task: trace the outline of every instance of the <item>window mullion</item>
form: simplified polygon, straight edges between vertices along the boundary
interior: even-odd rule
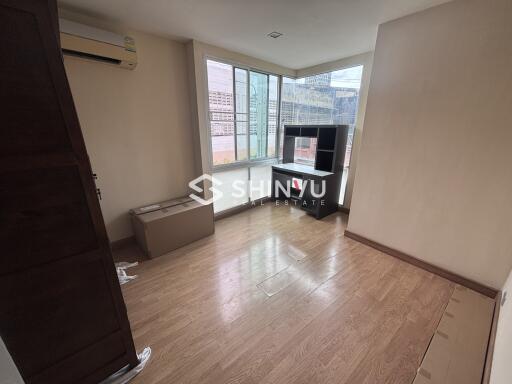
[[[267,119],[266,124],[265,146],[265,157],[268,157],[268,144],[269,126],[269,122],[270,102],[270,98],[269,100],[270,94],[269,90],[270,86],[270,76],[266,74],[267,85],[266,114]]]
[[[236,112],[237,114],[236,103],[237,98],[236,93],[236,77],[235,68],[236,67],[232,66],[232,80],[233,102],[233,113],[234,135],[234,143],[235,157],[235,161],[238,161],[237,138],[238,131],[237,124],[237,117]]]
[[[280,128],[281,122],[281,93],[283,77],[279,76],[277,80],[277,94],[276,109],[277,107],[276,114],[276,131],[275,136],[276,134],[275,141],[275,156],[279,161],[280,151],[280,138],[281,126]]]
[[[251,114],[250,107],[250,84],[251,80],[250,71],[246,70],[247,77],[246,94],[246,101],[247,123],[247,127],[246,125],[247,132],[246,136],[247,150],[247,159],[249,163],[251,160],[250,136],[250,134]]]

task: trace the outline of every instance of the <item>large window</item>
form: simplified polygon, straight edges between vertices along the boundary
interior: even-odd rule
[[[276,157],[277,127],[279,100],[279,80],[278,76],[258,72],[207,59],[208,83],[209,117],[212,151],[212,163],[214,167],[225,164],[270,158]]]
[[[363,66],[358,66],[298,79],[283,78],[281,101],[281,127],[285,124],[349,124],[349,130],[347,150],[345,158],[344,170],[339,203],[343,204],[350,163],[352,145],[357,115]],[[308,144],[303,142],[301,150],[306,162],[308,158],[307,154],[312,152],[316,143],[311,141],[308,148],[304,147]]]
[[[282,148],[278,149],[277,143],[282,143],[283,125],[288,124],[349,124],[349,134],[339,203],[343,204],[350,163],[352,144],[357,114],[363,65],[298,79],[280,78],[279,76],[209,59],[207,65],[209,123],[210,130],[213,173],[225,182],[224,188],[229,188],[227,184],[234,178],[242,177],[248,192],[233,201],[225,200],[213,205],[216,212],[269,195],[268,191],[252,191],[253,179],[259,183],[263,180],[270,181],[270,164],[282,153]],[[296,161],[306,164],[314,164],[317,140],[296,139],[295,154]]]
[[[277,163],[277,151],[279,104],[279,86],[280,80],[278,76],[255,71],[212,60],[207,60],[209,121],[210,129],[213,172],[216,179],[223,184],[216,186],[222,193],[222,197],[214,202],[214,211],[217,213],[270,195],[271,166],[272,158]],[[242,189],[245,193],[239,193]]]

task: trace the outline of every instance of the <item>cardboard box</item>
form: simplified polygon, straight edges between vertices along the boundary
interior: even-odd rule
[[[488,341],[492,323],[494,307],[494,300],[461,286],[457,285],[428,348],[417,374],[413,384],[480,384],[484,368]]]
[[[156,257],[172,251],[183,246],[205,237],[214,233],[214,220],[212,204],[207,205],[203,205],[187,197],[170,200],[130,210],[134,232],[138,244],[150,258]]]

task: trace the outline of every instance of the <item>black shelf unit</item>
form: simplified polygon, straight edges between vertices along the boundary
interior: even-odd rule
[[[331,172],[342,172],[348,133],[348,125],[285,125],[284,130],[283,157],[283,163],[294,163],[295,141],[297,137],[313,138],[317,138],[317,146],[314,169]]]
[[[272,181],[272,198],[277,199],[283,199],[275,189],[275,180],[285,183],[293,178],[299,178],[303,180],[303,194],[301,198],[291,197],[298,200],[302,209],[319,219],[337,211],[348,133],[348,125],[285,125],[284,130],[283,155],[283,164],[273,166]],[[309,167],[301,165],[294,166],[295,144],[296,137],[317,138],[317,146],[314,166]],[[313,196],[310,190],[311,186],[316,193],[320,192],[322,182],[325,182],[325,193],[323,198],[319,199]]]

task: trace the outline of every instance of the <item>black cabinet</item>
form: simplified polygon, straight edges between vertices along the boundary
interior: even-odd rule
[[[272,180],[272,198],[277,199],[293,199],[304,210],[319,219],[337,211],[345,156],[348,132],[348,125],[307,125],[303,126],[295,125],[286,125],[283,146],[283,164],[273,165]],[[295,163],[295,138],[308,138],[316,140],[315,160],[313,165],[308,165]],[[301,185],[300,191],[293,187],[297,178]],[[276,187],[276,181],[283,187]]]

